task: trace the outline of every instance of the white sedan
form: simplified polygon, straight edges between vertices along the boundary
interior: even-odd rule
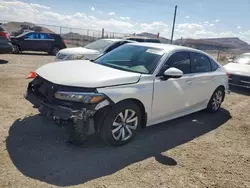
[[[124,44],[129,43],[136,42],[124,39],[101,39],[87,45],[83,47],[79,47],[69,48],[63,49],[58,52],[56,56],[56,61],[71,60],[80,60],[78,59],[93,60],[97,58],[97,57],[111,51],[116,48]]]
[[[229,84],[241,87],[250,88],[250,53],[245,53],[240,55],[233,60],[232,60],[227,64],[224,67],[230,75],[229,80]]]
[[[225,94],[228,88],[228,77],[225,69],[209,55],[205,53],[194,49],[178,46],[164,44],[146,43],[132,43],[123,45],[108,53],[98,58],[93,62],[85,60],[79,60],[67,62],[57,62],[44,65],[31,75],[35,79],[30,82],[27,90],[26,99],[32,103],[41,113],[54,119],[58,123],[70,129],[71,139],[71,143],[80,143],[85,140],[91,135],[98,132],[106,144],[117,146],[126,144],[134,137],[136,132],[139,127],[149,126],[199,111],[205,109],[209,112],[214,112],[218,111],[224,99]]]

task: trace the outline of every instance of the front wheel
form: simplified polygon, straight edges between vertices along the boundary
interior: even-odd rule
[[[101,127],[100,133],[102,138],[107,145],[118,146],[124,145],[131,141],[135,135],[136,131],[141,125],[141,113],[140,109],[136,104],[131,101],[127,101],[118,104],[113,107],[107,115]]]
[[[52,48],[50,52],[51,55],[56,55],[60,50],[60,48],[56,46],[52,47]]]
[[[18,45],[16,44],[12,44],[13,48],[13,52],[12,53],[16,54],[20,52],[20,49]]]
[[[207,106],[207,111],[212,113],[217,112],[220,108],[224,98],[225,94],[225,92],[223,88],[220,87],[216,89],[213,94]]]

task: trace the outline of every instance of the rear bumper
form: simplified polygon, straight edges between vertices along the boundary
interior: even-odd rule
[[[235,86],[247,88],[250,88],[250,76],[244,76],[233,74],[231,74],[229,78],[229,84]]]
[[[11,44],[12,43],[1,43],[0,46],[0,54],[5,54],[12,53],[13,52],[13,48]]]

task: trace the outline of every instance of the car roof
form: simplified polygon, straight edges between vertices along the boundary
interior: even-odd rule
[[[137,41],[130,40],[124,39],[115,39],[111,38],[113,39],[108,38],[104,39],[106,38],[102,39],[99,40],[103,40],[115,42],[127,41],[131,43],[137,43]]]
[[[211,57],[210,55],[202,51],[192,48],[181,46],[169,44],[157,43],[148,43],[144,42],[146,43],[131,43],[133,44],[129,43],[125,45],[133,45],[149,47],[155,48],[159,48],[166,52],[167,53],[175,52],[177,51],[181,51],[183,50],[193,52],[202,53],[210,57]]]
[[[105,38],[100,40],[114,41],[113,42],[126,41],[131,41],[129,40],[124,39],[112,38]],[[134,42],[134,41],[133,40],[133,42]]]

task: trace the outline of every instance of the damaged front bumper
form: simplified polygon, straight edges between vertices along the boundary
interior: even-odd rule
[[[27,91],[24,98],[34,105],[34,108],[37,108],[41,114],[51,118],[55,121],[55,123],[66,128],[69,133],[71,137],[71,139],[78,140],[82,140],[80,141],[86,140],[89,136],[94,134],[96,131],[95,125],[94,118],[95,113],[100,109],[111,104],[108,100],[105,100],[95,105],[85,105],[85,106],[81,108],[77,108],[62,106],[62,105],[46,103],[40,99],[31,92]]]

